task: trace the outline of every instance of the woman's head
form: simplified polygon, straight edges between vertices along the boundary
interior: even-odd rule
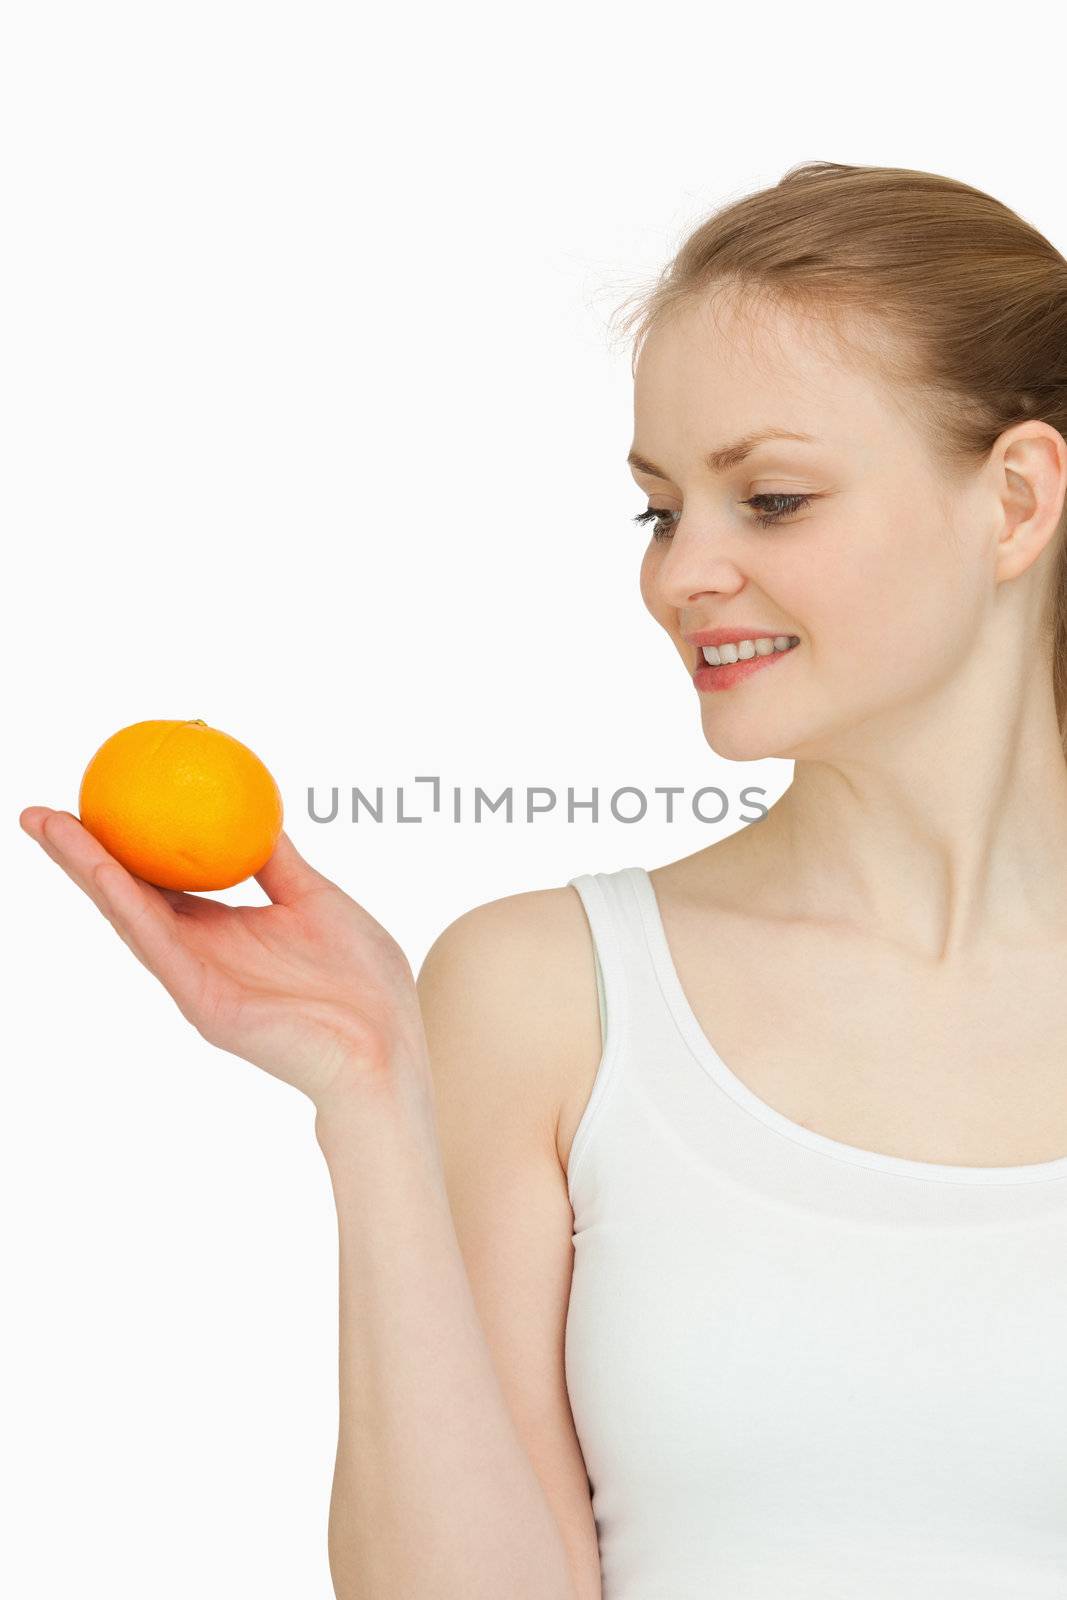
[[[816,163],[712,216],[690,237],[624,326],[635,325],[635,451],[658,471],[634,467],[635,479],[660,514],[642,564],[642,595],[692,671],[699,651],[684,635],[718,626],[797,636],[801,645],[734,688],[699,695],[709,741],[725,757],[812,756],[848,747],[939,706],[965,726],[978,698],[1011,711],[1005,689],[1043,672],[1067,742],[1067,571],[1063,519],[1067,467],[1067,263],[1038,232],[988,195],[934,174]],[[768,427],[812,437],[764,444],[714,470],[707,454]]]

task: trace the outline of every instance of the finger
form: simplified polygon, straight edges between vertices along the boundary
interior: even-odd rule
[[[260,871],[252,875],[273,903],[292,904],[307,894],[328,887],[337,887],[306,861],[286,833],[282,831],[272,855]]]
[[[118,863],[110,860],[95,869],[94,881],[103,899],[106,911],[116,930],[140,960],[171,989],[182,989],[183,998],[190,982],[200,975],[201,965],[182,944],[178,936],[175,914],[164,899],[162,891],[131,874]]]
[[[19,819],[31,818],[26,828],[49,857],[59,865],[97,906],[101,911],[105,910],[102,896],[93,876],[96,866],[114,859],[72,813],[42,808],[32,808]]]
[[[32,807],[20,814],[20,822],[51,858],[57,862],[91,898],[97,899],[94,890],[96,868],[106,862],[115,862],[114,858],[73,814],[42,807]],[[153,885],[136,874],[129,873],[137,882],[152,888],[177,909],[194,909],[201,903],[195,896]],[[69,823],[58,819],[69,819]]]
[[[115,860],[74,815],[44,807],[30,807],[20,814],[20,823],[50,857],[55,860],[106,915],[103,897],[95,886],[95,868],[104,862]],[[193,916],[203,916],[205,904],[216,905],[200,896],[155,885],[131,872],[133,880],[164,898],[176,911]],[[74,831],[50,819],[68,816],[76,825]],[[83,839],[76,830],[87,836]]]
[[[52,811],[39,820],[38,841],[103,913],[136,956],[165,984],[180,1005],[196,993],[202,974],[200,963],[182,944],[177,933],[177,915],[160,890],[130,872],[112,857],[71,813]]]
[[[31,806],[23,809],[19,816],[20,826],[35,839],[39,832],[41,821],[47,816],[52,814],[51,808],[40,806]]]

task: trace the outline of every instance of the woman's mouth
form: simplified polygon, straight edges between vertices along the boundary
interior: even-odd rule
[[[692,675],[694,684],[698,691],[713,691],[727,689],[785,657],[799,646],[799,637],[791,634],[740,641],[736,644],[702,647],[698,653],[698,664]]]

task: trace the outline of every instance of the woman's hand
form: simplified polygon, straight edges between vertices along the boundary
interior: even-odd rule
[[[400,946],[366,910],[306,862],[283,831],[272,857],[255,877],[272,904],[240,908],[184,892],[159,888],[126,870],[70,813],[31,806],[20,813],[20,824],[98,907],[138,959],[156,976],[203,1039],[256,1065],[307,1094],[320,1110],[356,1081],[385,1076],[399,1063],[425,1063],[425,1039],[412,970]]]

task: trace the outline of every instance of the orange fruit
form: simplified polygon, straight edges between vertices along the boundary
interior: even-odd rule
[[[272,855],[283,825],[282,797],[270,771],[252,751],[236,739],[200,720],[143,720],[117,731],[98,749],[85,770],[79,792],[79,818],[85,828],[128,870],[158,887],[200,891],[229,888],[258,872]]]

